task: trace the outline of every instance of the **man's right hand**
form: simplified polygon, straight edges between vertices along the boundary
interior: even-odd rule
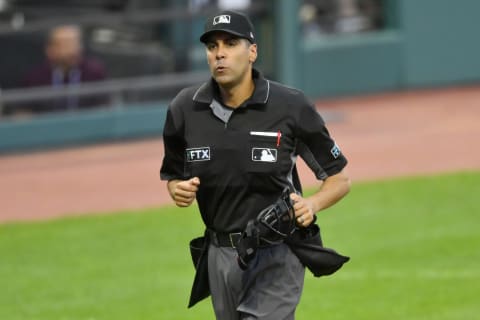
[[[198,177],[194,177],[188,180],[172,180],[168,181],[167,185],[170,195],[174,201],[177,206],[182,207],[187,207],[192,204],[196,197],[196,193],[200,184],[200,180]]]

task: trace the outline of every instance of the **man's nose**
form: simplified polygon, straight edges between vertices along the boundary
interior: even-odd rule
[[[221,59],[225,58],[225,48],[223,44],[219,44],[217,48],[216,57],[217,59]]]

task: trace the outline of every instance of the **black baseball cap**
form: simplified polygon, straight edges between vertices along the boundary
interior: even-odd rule
[[[227,10],[213,15],[209,17],[205,23],[204,29],[204,33],[201,35],[200,40],[201,42],[206,43],[210,34],[217,31],[223,31],[248,40],[252,43],[256,43],[255,42],[253,25],[248,17],[244,14],[239,12]]]

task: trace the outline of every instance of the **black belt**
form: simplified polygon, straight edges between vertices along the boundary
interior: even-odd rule
[[[211,243],[218,247],[228,247],[235,248],[236,243],[240,240],[242,234],[241,232],[231,233],[226,233],[216,232],[212,230],[207,230]]]
[[[237,243],[241,238],[242,234],[241,232],[229,233],[216,232],[210,229],[206,229],[210,240],[212,244],[218,247],[226,247],[235,248]],[[260,238],[260,242],[258,246],[258,247],[262,248],[265,247],[269,247],[273,245],[264,241],[263,242]]]

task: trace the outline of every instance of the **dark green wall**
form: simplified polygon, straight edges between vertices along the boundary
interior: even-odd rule
[[[348,36],[306,41],[303,44],[302,58],[298,60],[302,65],[303,75],[301,84],[307,95],[314,97],[320,97],[357,94],[369,92],[392,90],[398,88],[401,84],[402,69],[401,62],[401,40],[398,32],[386,32],[372,33],[354,36]]]
[[[104,141],[108,141],[161,135],[166,115],[166,104],[155,104],[151,105],[133,106],[127,109],[123,109],[95,111],[86,111],[78,113],[73,113],[39,116],[35,118],[15,121],[8,121],[0,122],[0,152],[28,150],[55,147]]]
[[[480,28],[480,0],[402,0],[400,3],[401,23],[400,27],[403,34],[405,81],[405,87],[430,86],[476,81],[480,80],[480,38],[479,34]]]

